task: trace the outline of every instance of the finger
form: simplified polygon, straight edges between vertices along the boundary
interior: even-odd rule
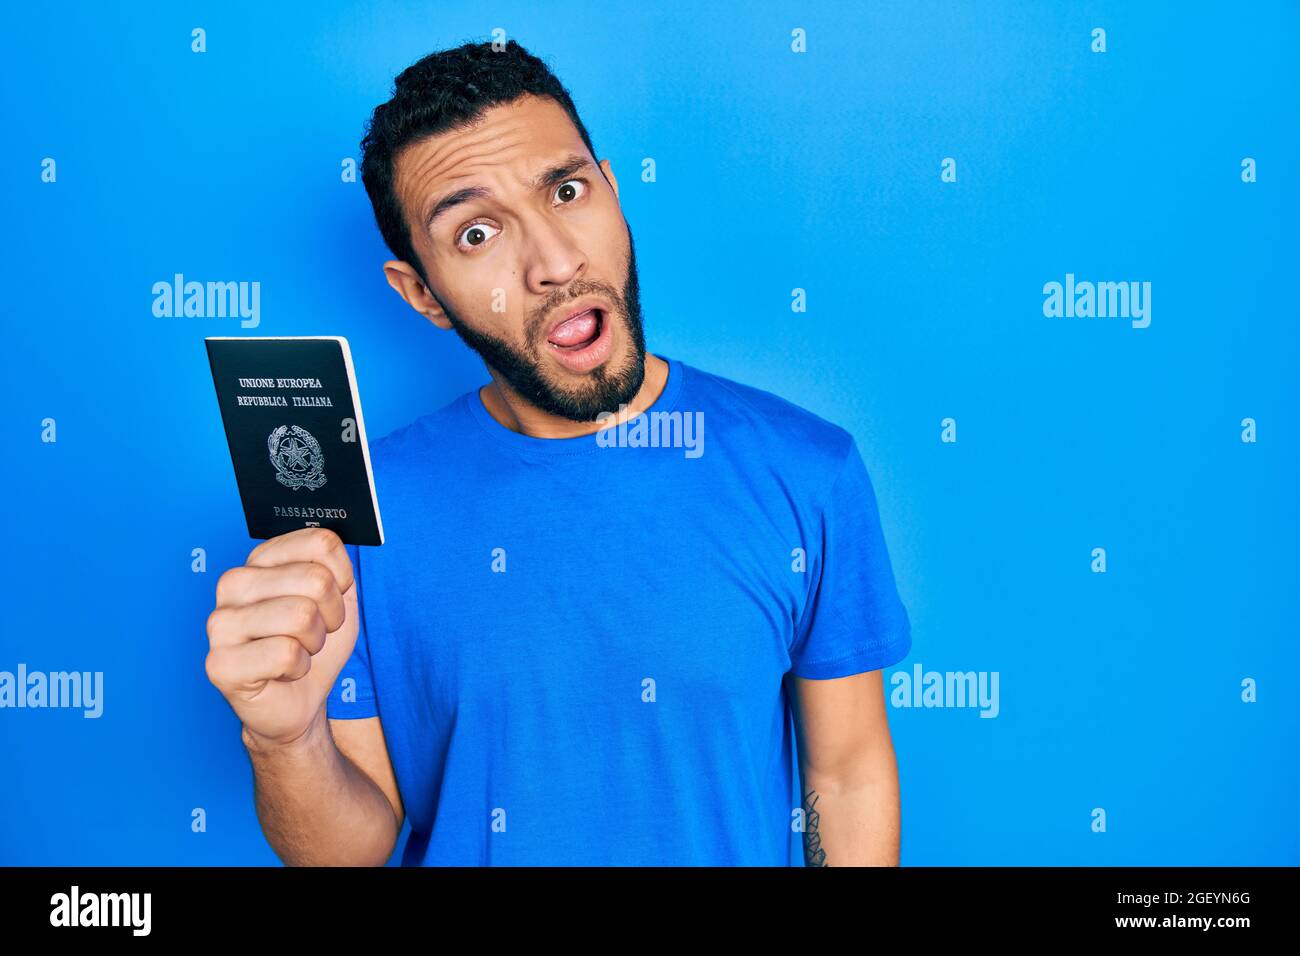
[[[248,605],[218,607],[209,615],[207,629],[211,647],[231,646],[276,636],[291,637],[303,645],[310,655],[319,652],[326,642],[325,623],[316,604],[312,599],[299,595],[282,595]]]
[[[299,595],[311,598],[318,605],[328,631],[333,631],[342,625],[345,617],[344,601],[333,573],[325,566],[316,562],[302,561],[268,567],[239,566],[228,569],[218,580],[216,594],[216,606],[246,606],[277,596]]]
[[[268,539],[254,548],[245,562],[247,566],[266,567],[302,561],[311,561],[323,564],[333,573],[340,592],[345,594],[353,584],[353,569],[346,547],[337,533],[327,528],[303,528]]]
[[[208,655],[206,667],[210,681],[225,693],[242,690],[257,690],[267,680],[297,680],[309,673],[311,665],[311,656],[297,640],[286,636],[273,636],[238,645],[213,648]]]

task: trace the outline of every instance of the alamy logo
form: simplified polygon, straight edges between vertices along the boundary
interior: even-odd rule
[[[685,447],[684,457],[697,458],[703,454],[704,430],[703,412],[655,411],[635,416],[631,425],[625,420],[614,426],[612,421],[627,411],[628,405],[620,404],[618,414],[606,411],[596,416],[601,430],[596,433],[596,442],[599,447]]]
[[[0,708],[55,708],[84,709],[83,717],[95,719],[103,715],[103,672],[28,672],[25,663],[19,663],[16,674],[0,670]]]
[[[1043,315],[1050,318],[1131,318],[1132,328],[1147,328],[1151,321],[1151,281],[1145,281],[1085,281],[1076,283],[1074,273],[1066,273],[1065,284],[1051,280],[1043,286]]]
[[[150,892],[136,893],[80,893],[79,886],[72,885],[69,893],[56,893],[51,898],[50,925],[56,927],[130,927],[134,936],[148,936],[151,931],[151,896]]]
[[[902,670],[895,672],[889,679],[894,688],[891,694],[891,705],[897,708],[952,708],[979,707],[981,718],[996,718],[1000,712],[999,697],[999,672],[953,672],[923,671],[922,664],[916,663],[910,673]]]
[[[281,425],[268,436],[268,450],[271,463],[275,468],[277,481],[292,489],[307,488],[315,491],[327,483],[324,471],[324,457],[319,442],[306,430],[297,425],[289,426]]]
[[[241,317],[241,328],[256,328],[260,323],[260,281],[220,282],[185,281],[183,274],[175,274],[172,283],[165,280],[156,282],[151,289],[154,296],[153,313],[156,317]]]

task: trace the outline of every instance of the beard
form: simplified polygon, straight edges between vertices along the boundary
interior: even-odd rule
[[[587,374],[585,382],[577,386],[555,383],[546,375],[536,341],[545,333],[543,326],[546,318],[562,301],[538,310],[525,326],[525,347],[521,350],[497,337],[472,328],[443,304],[439,303],[459,338],[482,359],[486,366],[518,395],[537,408],[552,415],[580,422],[596,421],[602,412],[617,412],[620,405],[629,404],[642,387],[645,371],[645,345],[634,246],[629,228],[629,250],[627,270],[621,293],[605,282],[578,280],[568,287],[565,301],[571,301],[585,295],[601,294],[614,305],[616,312],[605,315],[602,321],[623,323],[627,345],[622,356],[616,356]]]

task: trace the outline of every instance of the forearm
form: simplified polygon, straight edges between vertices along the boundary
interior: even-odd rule
[[[241,735],[253,765],[256,809],[266,838],[283,862],[291,866],[383,866],[391,854],[399,834],[396,815],[384,792],[337,749],[323,710],[308,732],[292,745],[264,747],[245,729]]]
[[[898,779],[892,749],[887,755],[883,755],[848,772],[832,775],[805,770],[803,785],[805,863],[810,866],[899,866],[900,820]]]

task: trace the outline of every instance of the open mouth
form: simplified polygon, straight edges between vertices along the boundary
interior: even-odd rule
[[[547,340],[555,348],[567,351],[578,351],[591,345],[600,335],[604,322],[603,310],[593,308],[569,319],[556,327]]]
[[[560,364],[571,372],[582,374],[589,372],[607,360],[612,352],[611,325],[603,308],[593,307],[561,323],[552,330],[547,340],[551,353]]]

